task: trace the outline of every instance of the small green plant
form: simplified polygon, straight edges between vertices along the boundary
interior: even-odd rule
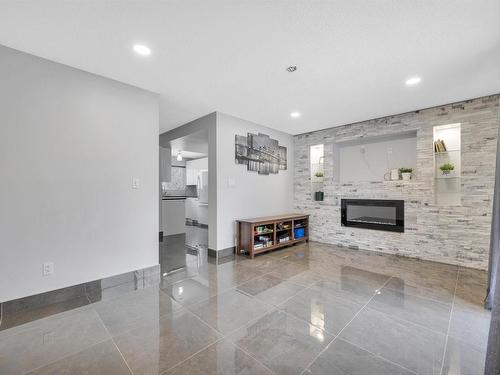
[[[319,171],[315,173],[315,177],[319,177],[318,178],[324,177],[324,173],[323,171]]]
[[[413,172],[413,168],[406,168],[402,167],[404,168],[400,168],[399,171],[401,174],[404,173],[411,173]]]
[[[439,167],[443,174],[447,175],[451,173],[450,172],[454,170],[454,165],[450,163],[445,163]]]

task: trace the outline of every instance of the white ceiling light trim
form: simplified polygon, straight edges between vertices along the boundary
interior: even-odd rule
[[[297,118],[301,116],[300,112],[295,111],[290,113],[290,117],[295,118]]]
[[[421,81],[421,77],[417,76],[415,76],[408,78],[405,82],[405,84],[408,86],[413,86],[419,84]]]
[[[151,49],[145,45],[139,44],[135,44],[133,47],[134,52],[142,56],[147,56],[151,55]]]

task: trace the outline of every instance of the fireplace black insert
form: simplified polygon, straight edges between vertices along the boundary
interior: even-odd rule
[[[348,226],[368,229],[372,229],[397,232],[404,232],[404,200],[388,200],[366,199],[341,199],[341,220],[342,226]]]

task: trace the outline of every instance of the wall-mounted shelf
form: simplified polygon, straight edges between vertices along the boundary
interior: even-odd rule
[[[461,204],[461,123],[435,126],[433,130],[434,166],[434,182],[435,204],[443,206],[456,206]],[[450,164],[455,168],[447,174],[446,174],[439,168],[446,164]]]

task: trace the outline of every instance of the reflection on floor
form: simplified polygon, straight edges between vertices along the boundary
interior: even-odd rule
[[[163,237],[163,241],[160,244],[159,252],[160,256],[161,274],[166,276],[186,268],[188,262],[195,260],[198,265],[198,255],[202,256],[207,254],[208,246],[208,229],[197,226],[187,225],[185,228],[185,233],[167,236]]]
[[[162,271],[166,274],[158,285],[103,296],[101,301],[12,328],[0,331],[0,374],[9,374],[270,374],[288,375],[299,374],[482,374],[490,314],[482,308],[486,276],[484,272],[446,265],[360,251],[348,250],[317,243],[303,244],[257,257],[253,260],[237,257],[219,265],[209,262],[205,250],[196,251],[180,246],[170,255],[168,242],[162,245]]]

